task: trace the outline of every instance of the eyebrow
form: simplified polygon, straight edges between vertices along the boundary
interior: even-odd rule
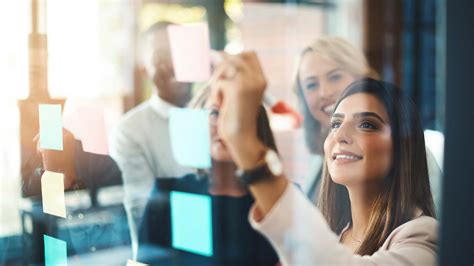
[[[305,83],[313,81],[317,81],[319,79],[315,76],[310,76],[304,79],[304,81]],[[335,72],[339,71],[343,71],[342,70],[341,68],[335,68],[331,70],[326,73],[326,76],[330,76],[331,75]]]
[[[317,81],[317,78],[314,76],[310,76],[304,79],[305,84],[306,83],[312,81]]]
[[[343,70],[340,68],[336,68],[334,69],[333,69],[327,72],[326,75],[327,76],[328,76],[334,73],[335,72]]]
[[[354,118],[359,117],[373,117],[379,120],[381,121],[379,122],[385,123],[381,116],[374,112],[361,112],[357,113],[354,113],[353,116]],[[345,116],[344,114],[338,113],[334,113],[332,116],[332,117],[337,118],[344,118]]]

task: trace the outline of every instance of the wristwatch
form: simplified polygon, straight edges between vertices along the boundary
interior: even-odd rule
[[[278,176],[282,175],[283,171],[283,167],[278,155],[275,151],[271,149],[267,149],[264,154],[263,159],[261,164],[258,164],[255,168],[247,170],[239,169],[236,171],[236,175],[239,179],[242,184],[246,185],[250,185],[262,180],[269,178],[273,176]]]

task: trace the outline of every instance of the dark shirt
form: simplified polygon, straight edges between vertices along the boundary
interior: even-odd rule
[[[171,248],[171,211],[169,197],[169,191],[178,191],[211,196],[212,206],[213,256],[209,257],[202,256],[174,249],[170,249],[172,256],[171,260],[162,264],[185,265],[274,265],[278,262],[277,255],[267,240],[257,232],[252,229],[248,221],[248,214],[254,199],[248,194],[242,197],[214,196],[208,193],[209,182],[207,177],[199,177],[193,173],[180,178],[156,178],[155,187],[146,208],[139,230],[139,238],[138,261],[155,265],[160,263],[149,259],[143,247],[151,244],[166,248]]]
[[[74,151],[75,169],[77,179],[72,189],[89,189],[92,193],[96,193],[97,189],[104,186],[117,185],[122,183],[121,172],[114,160],[109,156],[84,152],[80,141],[76,140],[75,142]],[[23,150],[24,157],[26,158],[22,164],[21,170],[22,176],[22,193],[23,197],[31,197],[41,199],[41,177],[44,171],[42,161],[41,154],[35,151]]]

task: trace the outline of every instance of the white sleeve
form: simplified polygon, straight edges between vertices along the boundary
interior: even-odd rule
[[[125,195],[124,202],[124,207],[126,211],[130,229],[133,253],[135,257],[138,243],[138,228],[141,222],[147,202],[154,185],[154,175],[143,149],[137,141],[121,127],[119,126],[115,131],[111,138],[110,153],[111,157],[116,161],[122,173],[123,185]]]
[[[354,255],[351,251],[340,243],[337,235],[331,231],[322,214],[294,185],[289,184],[283,194],[270,211],[260,222],[254,221],[255,204],[250,211],[249,218],[252,227],[264,235],[276,250],[283,265],[402,265],[420,263],[427,265],[435,264],[436,258],[436,246],[433,239],[436,229],[432,227],[426,228],[414,233],[411,233],[419,228],[419,224],[406,230],[397,237],[393,238],[394,243],[389,250],[379,250],[371,256]]]

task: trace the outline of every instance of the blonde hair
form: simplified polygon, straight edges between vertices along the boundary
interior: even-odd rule
[[[303,51],[300,56],[300,61],[306,52],[311,51],[319,54],[322,56],[335,62],[343,69],[356,78],[369,77],[376,79],[378,76],[376,72],[371,69],[363,52],[344,39],[339,37],[321,37],[309,44]]]
[[[189,102],[186,107],[194,109],[200,109],[204,108],[207,100],[210,97],[211,93],[211,88],[209,85],[205,85],[202,87],[197,89],[194,94],[192,98]]]
[[[305,131],[305,137],[307,146],[311,153],[318,154],[322,154],[322,146],[324,137],[327,135],[327,130],[322,128],[318,120],[313,117],[305,100],[299,77],[299,70],[302,60],[306,53],[311,52],[317,53],[325,58],[333,61],[342,69],[346,71],[356,79],[367,77],[378,79],[378,75],[369,65],[367,59],[361,50],[357,48],[347,41],[339,37],[326,37],[317,38],[304,48],[297,59],[294,75],[294,90],[297,95],[300,102],[300,109],[304,116],[304,122],[303,126]]]

